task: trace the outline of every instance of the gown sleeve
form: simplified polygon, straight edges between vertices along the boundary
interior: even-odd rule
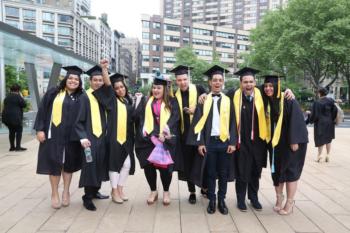
[[[237,139],[237,134],[236,119],[235,115],[233,101],[231,97],[230,99],[230,126],[229,124],[230,130],[230,137],[229,144],[232,145],[236,145]]]
[[[43,97],[40,103],[36,117],[33,129],[37,131],[45,131],[45,119],[49,118],[48,117],[48,114],[50,114],[52,113],[48,111],[49,109],[50,97],[54,95],[53,94],[55,90],[53,88],[49,90],[48,90],[44,96]]]
[[[289,133],[289,144],[309,143],[308,142],[308,133],[305,122],[304,121],[304,117],[301,109],[297,101],[295,100],[286,100],[287,113],[286,116],[288,121]]]
[[[205,126],[199,134],[201,135],[199,137],[197,133],[196,135],[194,132],[194,129],[196,125],[202,116],[203,114],[203,104],[197,104],[197,105],[193,118],[192,123],[189,130],[187,138],[187,144],[190,145],[196,146],[199,145],[204,145],[204,136]]]
[[[81,106],[78,115],[77,122],[75,125],[75,131],[79,138],[80,139],[86,139],[87,137],[86,127],[87,121],[87,117],[88,111],[89,101],[88,97],[84,94],[81,98]]]
[[[104,85],[102,87],[94,91],[93,90],[93,94],[101,105],[108,111],[111,111],[113,107],[114,109],[115,107],[115,99],[116,99],[114,90],[113,90],[112,86],[108,86]]]

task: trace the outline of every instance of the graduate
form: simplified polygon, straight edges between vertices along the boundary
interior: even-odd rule
[[[224,74],[229,71],[219,66],[215,65],[204,73],[209,77],[209,84],[211,92],[208,94],[204,104],[198,104],[194,116],[190,132],[188,136],[188,144],[198,146],[199,157],[195,160],[195,165],[193,168],[193,173],[197,182],[201,185],[205,169],[207,172],[207,180],[209,204],[206,211],[210,214],[216,213],[216,196],[215,192],[216,182],[217,177],[219,186],[217,198],[219,211],[225,215],[229,213],[225,202],[225,198],[227,189],[227,182],[234,180],[235,173],[233,152],[235,151],[236,139],[237,132],[235,122],[235,116],[233,110],[232,100],[221,92],[224,82]]]
[[[246,194],[248,189],[248,197],[254,209],[259,210],[263,210],[258,198],[259,180],[261,176],[262,168],[266,167],[267,159],[267,154],[266,141],[267,131],[266,122],[263,99],[260,90],[256,87],[255,74],[260,71],[247,67],[246,67],[234,73],[240,77],[240,88],[235,91],[230,91],[226,94],[233,100],[238,134],[237,150],[235,156],[237,167],[236,192],[237,200],[237,207],[242,211],[247,211],[247,207],[245,203]]]
[[[273,209],[281,215],[286,215],[291,213],[295,204],[294,198],[297,188],[297,183],[302,173],[306,152],[308,140],[308,133],[301,108],[296,100],[288,100],[284,98],[284,92],[281,92],[280,77],[276,75],[264,75],[264,87],[263,96],[268,130],[267,139],[270,158],[271,170],[273,182],[275,188],[277,200]],[[287,200],[284,207],[282,207],[284,196],[283,191],[285,183],[287,192]]]
[[[111,130],[109,140],[109,148],[110,152],[109,159],[109,175],[112,188],[112,201],[121,205],[124,201],[128,201],[128,197],[124,194],[123,189],[129,174],[133,175],[135,171],[134,144],[134,120],[133,116],[134,108],[133,102],[129,94],[128,89],[124,80],[128,77],[117,73],[110,77],[115,97],[113,98],[112,105],[114,108],[110,115]]]
[[[186,145],[186,141],[197,103],[198,97],[207,91],[200,85],[195,85],[190,83],[190,71],[193,67],[183,66],[185,65],[180,65],[169,71],[175,74],[176,84],[178,88],[175,94],[176,99],[177,99],[180,111],[181,137],[181,144],[183,159],[184,167],[184,171],[179,173],[179,179],[182,180],[187,181],[188,189],[190,193],[188,201],[192,204],[196,204],[196,195],[195,184],[190,181],[190,175],[193,165],[193,160],[197,153],[197,146]]]
[[[104,84],[101,67],[97,65],[86,72],[90,77],[90,87],[82,98],[82,104],[79,115],[79,119],[75,127],[76,131],[79,136],[82,147],[91,151],[92,161],[87,161],[86,157],[83,158],[79,187],[84,187],[84,194],[82,198],[84,207],[88,210],[95,211],[96,207],[92,201],[93,198],[106,199],[109,197],[99,193],[102,181],[108,181],[108,158],[106,152],[106,139],[107,127],[106,110],[102,104],[100,104],[99,99],[94,96],[94,92],[101,88]]]
[[[319,162],[329,162],[330,158],[331,144],[332,141],[335,137],[335,120],[337,116],[337,108],[335,105],[335,101],[331,98],[327,97],[328,92],[326,88],[321,87],[318,91],[319,100],[317,100],[313,103],[311,115],[309,111],[309,117],[306,123],[314,123],[314,136],[315,146],[318,147],[318,155],[316,161]],[[324,145],[326,145],[326,156],[322,156]]]
[[[169,188],[171,183],[173,171],[178,171],[182,168],[180,140],[180,112],[177,100],[171,97],[169,87],[168,89],[169,82],[164,76],[159,73],[155,76],[148,99],[143,98],[135,110],[135,127],[136,131],[135,144],[135,151],[141,167],[144,170],[145,176],[150,187],[151,192],[147,200],[148,205],[155,203],[158,197],[157,186],[157,170],[159,170],[163,188],[163,205],[170,205],[170,197]],[[160,148],[158,152],[163,154],[166,159],[166,163],[159,164],[149,161],[151,154],[155,152],[156,147]],[[168,156],[170,153],[170,159]]]
[[[80,143],[80,139],[74,129],[74,127],[78,119],[78,114],[82,105],[81,98],[84,95],[82,89],[82,81],[80,77],[83,71],[78,66],[68,66],[62,68],[68,72],[65,77],[60,83],[58,87],[53,87],[46,92],[40,104],[34,126],[37,138],[40,143],[39,147],[38,156],[37,173],[42,174],[49,175],[51,187],[51,207],[57,209],[63,206],[69,206],[70,202],[70,195],[69,190],[73,172],[80,170],[83,151]],[[63,177],[63,185],[62,202],[61,204],[58,188],[61,176]]]

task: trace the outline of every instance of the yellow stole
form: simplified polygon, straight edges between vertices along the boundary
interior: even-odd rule
[[[57,127],[59,126],[62,120],[62,112],[63,104],[66,94],[66,90],[62,90],[64,91],[60,91],[56,96],[53,103],[52,114],[52,123]]]
[[[101,118],[98,101],[92,93],[93,91],[93,89],[89,88],[86,92],[89,99],[91,116],[91,121],[93,134],[98,138],[101,136],[102,132],[102,127]]]
[[[125,104],[117,98],[117,113],[118,111],[117,120],[117,140],[121,145],[125,143],[127,135],[127,109]]]
[[[258,88],[254,88],[254,105],[257,111],[259,127],[259,136],[262,140],[266,140],[267,136],[267,130],[265,114],[263,100],[259,89]],[[236,90],[236,91],[233,99],[237,126],[239,135],[239,144],[240,142],[240,121],[241,117],[242,99],[242,93],[241,89]]]
[[[195,108],[197,104],[197,89],[195,85],[194,84],[190,84],[189,87],[189,107],[191,108]],[[181,91],[182,90],[178,89],[175,95],[177,99],[179,106],[180,110],[181,122],[181,131],[183,134],[184,130],[184,124],[183,113],[182,98]],[[190,118],[190,123],[192,122],[193,116],[191,113]]]
[[[222,93],[221,93],[220,114],[220,139],[223,143],[224,142],[230,137],[229,133],[230,113],[230,100],[227,96]],[[212,93],[209,93],[203,107],[203,114],[201,118],[196,125],[194,130],[195,134],[196,134],[200,133],[202,129],[203,129],[210,111],[213,101]]]
[[[280,113],[278,119],[277,124],[274,130],[274,134],[272,138],[272,142],[271,143],[273,148],[277,145],[280,139],[282,125],[283,121],[284,105],[284,93],[281,93],[280,96],[281,96],[280,101]],[[270,105],[268,102],[268,111],[266,120],[267,124],[267,129],[268,129],[267,133],[267,137],[266,141],[269,142],[270,142],[271,138],[271,128],[270,109]]]
[[[148,135],[153,131],[154,127],[154,120],[152,110],[152,103],[154,99],[154,97],[152,96],[148,99],[145,110],[144,129],[144,133],[145,131]],[[160,133],[162,133],[166,124],[170,117],[170,113],[171,114],[169,110],[165,108],[165,104],[162,100],[160,116]]]

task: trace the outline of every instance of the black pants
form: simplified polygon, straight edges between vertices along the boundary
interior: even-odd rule
[[[189,192],[191,193],[195,193],[196,189],[195,188],[195,183],[194,185],[191,181],[187,181],[188,189]]]
[[[223,143],[218,137],[211,137],[209,145],[207,145],[207,157],[206,162],[207,174],[208,196],[209,200],[215,200],[216,198],[215,192],[216,184],[216,180],[218,177],[218,199],[221,200],[225,199],[226,194],[227,190],[227,185],[229,169],[229,156],[233,156],[227,154],[228,143]]]
[[[251,182],[245,182],[238,179],[237,179],[235,184],[236,190],[237,201],[240,202],[244,202],[245,200],[246,194],[248,189],[248,199],[251,200],[258,200],[259,181],[259,178],[257,177],[252,177],[250,181]]]
[[[19,148],[21,147],[21,143],[23,127],[22,125],[18,125],[14,126],[15,125],[11,125],[7,126],[9,130],[9,138],[10,146],[12,149]],[[16,140],[16,145],[15,142],[15,138]]]
[[[85,197],[88,198],[93,199],[96,195],[100,188],[101,187],[97,187],[87,186],[85,188],[84,186]]]
[[[169,188],[171,183],[172,177],[172,173],[167,169],[160,168],[156,168],[152,165],[148,165],[144,167],[144,172],[148,183],[152,192],[157,190],[157,171],[155,170],[159,170],[160,174],[161,181],[163,186],[163,190],[165,191],[169,191]]]

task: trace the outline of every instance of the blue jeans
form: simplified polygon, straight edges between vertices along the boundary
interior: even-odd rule
[[[228,142],[223,143],[218,137],[211,137],[209,145],[206,146],[207,152],[206,166],[207,172],[208,196],[209,200],[214,201],[216,198],[215,192],[216,184],[216,180],[218,177],[218,200],[224,200],[226,195],[227,189],[227,183],[229,171],[229,156],[233,156],[228,154],[227,155]]]

